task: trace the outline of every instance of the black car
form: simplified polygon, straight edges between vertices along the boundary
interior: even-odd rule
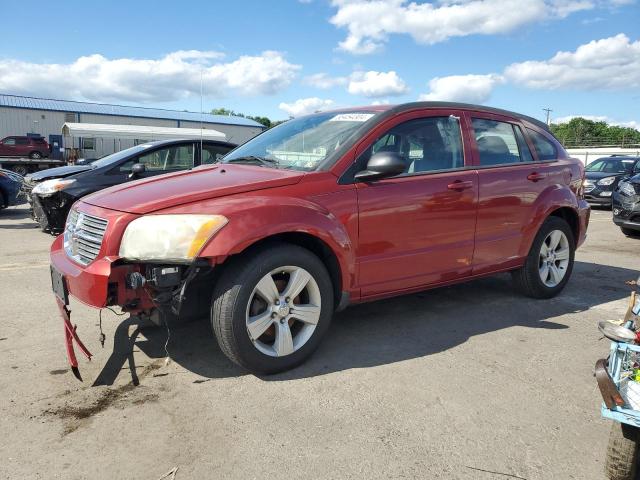
[[[149,142],[106,156],[87,165],[69,166],[50,169],[35,173],[25,178],[23,192],[31,205],[32,216],[40,225],[43,231],[58,233],[64,229],[66,218],[72,204],[81,197],[108,187],[129,181],[192,168],[196,166],[214,163],[221,157],[237,146],[227,142],[202,140],[202,153],[200,149],[200,140],[190,140],[180,139]]]
[[[627,178],[619,182],[617,190],[613,194],[613,222],[620,227],[622,232],[628,236],[640,236],[640,174]]]
[[[612,195],[621,179],[640,172],[640,160],[638,157],[622,156],[612,156],[610,157],[600,158],[587,165],[585,169],[585,177],[584,186],[585,198],[591,205],[612,206]]]

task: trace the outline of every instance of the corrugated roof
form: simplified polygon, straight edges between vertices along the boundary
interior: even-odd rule
[[[94,114],[126,116],[148,118],[198,122],[237,125],[263,128],[262,124],[243,117],[219,115],[205,114],[164,109],[128,106],[61,100],[12,95],[0,94],[0,106],[19,108]]]

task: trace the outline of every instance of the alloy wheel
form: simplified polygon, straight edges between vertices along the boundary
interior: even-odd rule
[[[548,287],[552,288],[557,286],[562,281],[566,274],[570,259],[570,248],[569,241],[565,233],[560,230],[552,230],[546,237],[542,243],[539,258],[539,272],[542,282]]]
[[[250,296],[246,312],[246,324],[247,332],[253,344],[261,353],[274,357],[281,357],[292,354],[306,344],[313,334],[320,318],[321,308],[321,294],[317,283],[311,274],[301,267],[293,266],[284,266],[273,270],[264,276],[257,284]]]

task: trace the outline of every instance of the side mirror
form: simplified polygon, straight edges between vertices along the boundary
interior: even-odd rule
[[[395,176],[404,173],[407,167],[404,161],[400,155],[394,152],[379,152],[373,155],[372,155],[367,164],[366,170],[361,171],[355,174],[354,178],[359,181],[365,181]]]
[[[146,167],[145,165],[140,163],[135,163],[137,164],[132,165],[131,170],[129,177],[129,178],[133,178],[144,173],[146,171]]]

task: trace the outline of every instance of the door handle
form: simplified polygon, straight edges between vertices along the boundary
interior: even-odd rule
[[[463,191],[461,190],[469,189],[473,187],[473,182],[471,181],[463,181],[457,180],[452,183],[448,184],[447,187],[450,190]]]
[[[529,181],[536,182],[546,178],[546,174],[536,173],[538,172],[533,172],[527,176],[527,178]]]

